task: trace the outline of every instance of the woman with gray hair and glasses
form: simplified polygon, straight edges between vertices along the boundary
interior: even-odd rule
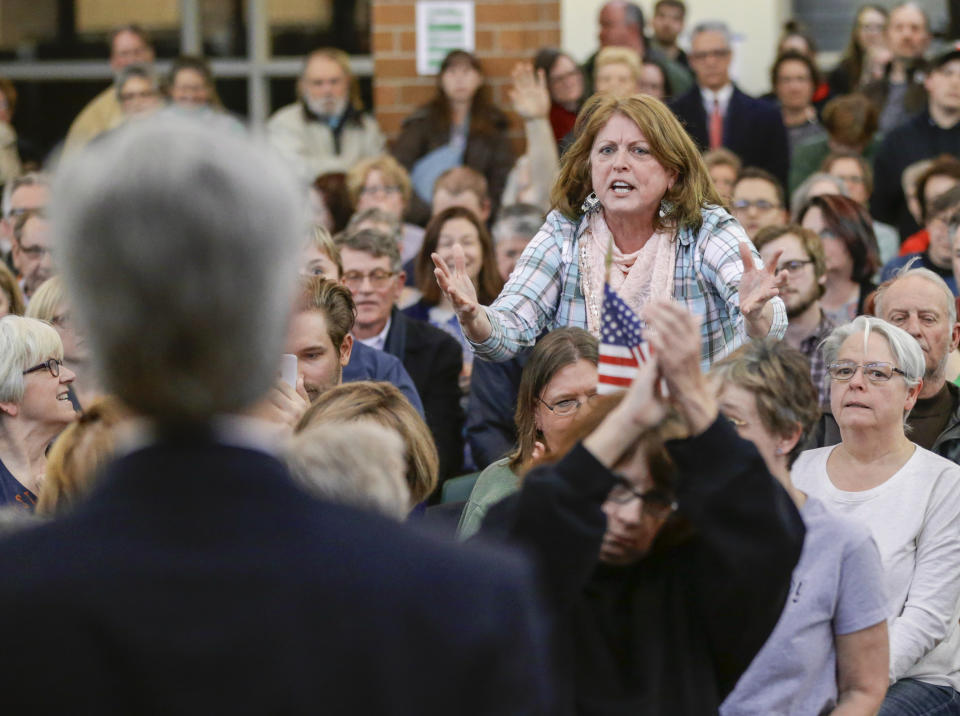
[[[960,609],[960,466],[914,444],[905,433],[904,423],[920,392],[925,365],[920,345],[907,332],[875,317],[861,316],[834,331],[822,346],[831,379],[831,407],[843,439],[838,445],[807,451],[796,462],[791,472],[795,487],[825,503],[828,508],[856,519],[869,527],[879,549],[883,567],[890,641],[889,689],[879,715],[935,712],[917,709],[951,704],[937,713],[955,713],[960,697]]]
[[[46,451],[52,440],[77,416],[68,396],[68,387],[75,375],[62,365],[63,349],[60,338],[54,329],[43,321],[11,315],[0,319],[0,506],[13,505],[33,511],[46,467]]]

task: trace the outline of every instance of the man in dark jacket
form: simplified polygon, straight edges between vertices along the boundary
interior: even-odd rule
[[[875,186],[870,205],[871,213],[878,221],[895,225],[904,240],[920,228],[908,209],[901,182],[903,171],[918,161],[939,156],[943,154],[960,155],[960,49],[954,48],[939,56],[934,62],[924,82],[928,94],[927,109],[888,133],[876,155],[874,166]]]
[[[462,369],[462,349],[458,341],[444,331],[424,322],[409,318],[394,307],[406,280],[396,242],[383,234],[367,229],[344,236],[339,243],[343,268],[343,283],[352,291],[357,308],[357,317],[353,331],[356,340],[366,345],[386,352],[399,358],[412,379],[423,404],[427,424],[434,438],[440,456],[440,480],[456,475],[461,468],[463,451],[463,414],[460,404],[459,376]]]
[[[686,128],[692,138],[702,150],[726,147],[739,156],[744,166],[761,167],[777,177],[783,186],[787,185],[789,162],[788,138],[779,110],[773,105],[745,94],[731,82],[729,72],[732,56],[730,32],[723,22],[702,22],[694,28],[691,38],[690,64],[696,76],[696,85],[685,94],[670,103],[671,108]]]
[[[210,127],[168,117],[127,127],[65,164],[54,188],[54,232],[77,322],[83,326],[105,386],[141,419],[128,427],[125,442],[89,498],[66,516],[6,538],[0,548],[0,629],[8,646],[0,651],[0,686],[5,714],[58,714],[548,714],[551,687],[538,611],[524,564],[514,554],[455,549],[371,514],[316,500],[293,483],[261,421],[249,417],[276,377],[302,233],[299,187],[278,161],[237,133],[218,134]],[[54,653],[65,668],[49,668]]]

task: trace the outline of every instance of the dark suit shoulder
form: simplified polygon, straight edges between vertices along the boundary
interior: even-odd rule
[[[455,349],[458,353],[462,353],[459,343],[447,332],[423,320],[411,317],[402,313],[397,313],[406,324],[408,348],[412,341],[419,345],[435,346],[441,350],[448,350]]]

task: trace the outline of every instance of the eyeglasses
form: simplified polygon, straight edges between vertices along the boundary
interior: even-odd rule
[[[727,47],[722,49],[718,49],[698,52],[691,52],[688,56],[688,60],[699,61],[710,58],[717,59],[724,59],[731,54],[731,50]]]
[[[15,219],[27,214],[32,214],[40,218],[46,218],[46,210],[42,207],[18,207],[9,209],[8,217]]]
[[[865,180],[863,176],[859,175],[843,175],[835,174],[831,175],[842,181],[846,183],[857,184],[864,184]]]
[[[740,211],[745,211],[752,207],[762,211],[766,211],[780,208],[779,204],[775,204],[766,200],[759,200],[753,201],[741,199],[733,202],[733,209]]]
[[[644,492],[638,492],[626,478],[618,475],[616,484],[608,495],[608,499],[617,504],[625,505],[636,498],[642,501],[641,512],[657,519],[666,519],[679,507],[675,501],[655,488]]]
[[[858,369],[862,369],[864,377],[871,383],[879,383],[889,381],[895,373],[905,377],[906,373],[887,362],[881,362],[857,363],[853,361],[838,361],[828,365],[827,370],[830,376],[835,382],[848,382],[855,376]]]
[[[363,285],[367,278],[374,289],[380,289],[385,288],[393,277],[397,275],[397,272],[389,272],[382,270],[376,270],[368,274],[364,274],[359,272],[347,272],[342,277],[342,281],[349,289],[354,290],[360,289]]]
[[[389,186],[371,186],[369,187],[365,186],[360,189],[360,194],[365,196],[388,195],[401,193],[401,187],[394,185]]]
[[[785,271],[790,275],[794,275],[801,271],[806,265],[814,263],[813,260],[793,260],[784,262],[777,266],[776,270],[776,274]]]
[[[565,399],[557,402],[552,405],[548,403],[538,396],[538,400],[542,403],[555,415],[559,417],[563,417],[571,415],[575,413],[586,403],[592,403],[598,396],[597,392],[587,396],[587,400],[583,402],[575,398]]]
[[[159,93],[155,90],[147,90],[139,92],[121,92],[118,99],[122,102],[128,102],[139,99],[151,99],[157,97]]]
[[[63,364],[61,360],[55,358],[51,358],[46,361],[23,371],[23,375],[24,375],[44,369],[48,370],[51,376],[55,378],[58,378],[60,374],[60,366]]]
[[[47,247],[36,245],[25,246],[21,244],[18,244],[20,252],[21,252],[31,259],[40,259],[47,254],[52,254],[52,250]]]

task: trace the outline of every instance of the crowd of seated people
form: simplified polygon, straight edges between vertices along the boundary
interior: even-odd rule
[[[109,36],[114,83],[81,111],[43,167],[13,127],[17,87],[0,77],[0,566],[29,576],[22,585],[0,586],[1,627],[16,637],[43,606],[57,613],[21,662],[0,656],[0,685],[35,669],[58,632],[82,655],[110,642],[157,661],[154,676],[115,687],[122,664],[99,656],[38,702],[43,714],[85,679],[100,679],[75,710],[182,710],[157,684],[180,673],[173,656],[200,640],[191,684],[203,705],[227,672],[204,661],[240,643],[231,664],[255,646],[264,684],[249,683],[250,703],[287,712],[318,698],[311,688],[276,697],[280,675],[263,667],[271,652],[300,656],[314,637],[361,644],[323,683],[353,685],[382,634],[403,675],[377,670],[343,712],[593,714],[960,714],[960,44],[937,42],[923,7],[864,5],[851,12],[849,42],[834,67],[821,66],[816,36],[790,20],[772,47],[768,94],[753,97],[736,84],[737,17],[706,19],[687,29],[684,0],[656,0],[649,27],[635,2],[609,0],[599,10],[597,51],[582,63],[563,47],[537,47],[499,79],[482,54],[454,48],[441,60],[432,97],[387,136],[362,100],[349,55],[331,46],[305,56],[294,95],[260,127],[249,128],[220,101],[212,68],[201,56],[181,55],[161,77],[149,33],[128,24]],[[274,601],[286,610],[277,631],[218,610],[207,577],[221,580],[261,611]],[[435,690],[409,676],[425,658],[456,674]],[[209,642],[184,630],[192,596],[210,622]],[[185,580],[169,605],[141,590],[168,575]],[[303,616],[327,583],[347,590],[326,602],[322,621]],[[119,616],[100,631],[70,626],[102,607]],[[133,629],[125,620],[164,611],[165,632]],[[110,599],[85,581],[112,565]],[[338,612],[374,615],[366,628],[337,618]],[[490,672],[489,696],[466,697]],[[509,81],[498,107],[489,79]],[[517,155],[510,130],[514,117],[525,147]],[[259,518],[263,518],[291,519],[271,534]],[[405,623],[389,623],[393,597]]]

